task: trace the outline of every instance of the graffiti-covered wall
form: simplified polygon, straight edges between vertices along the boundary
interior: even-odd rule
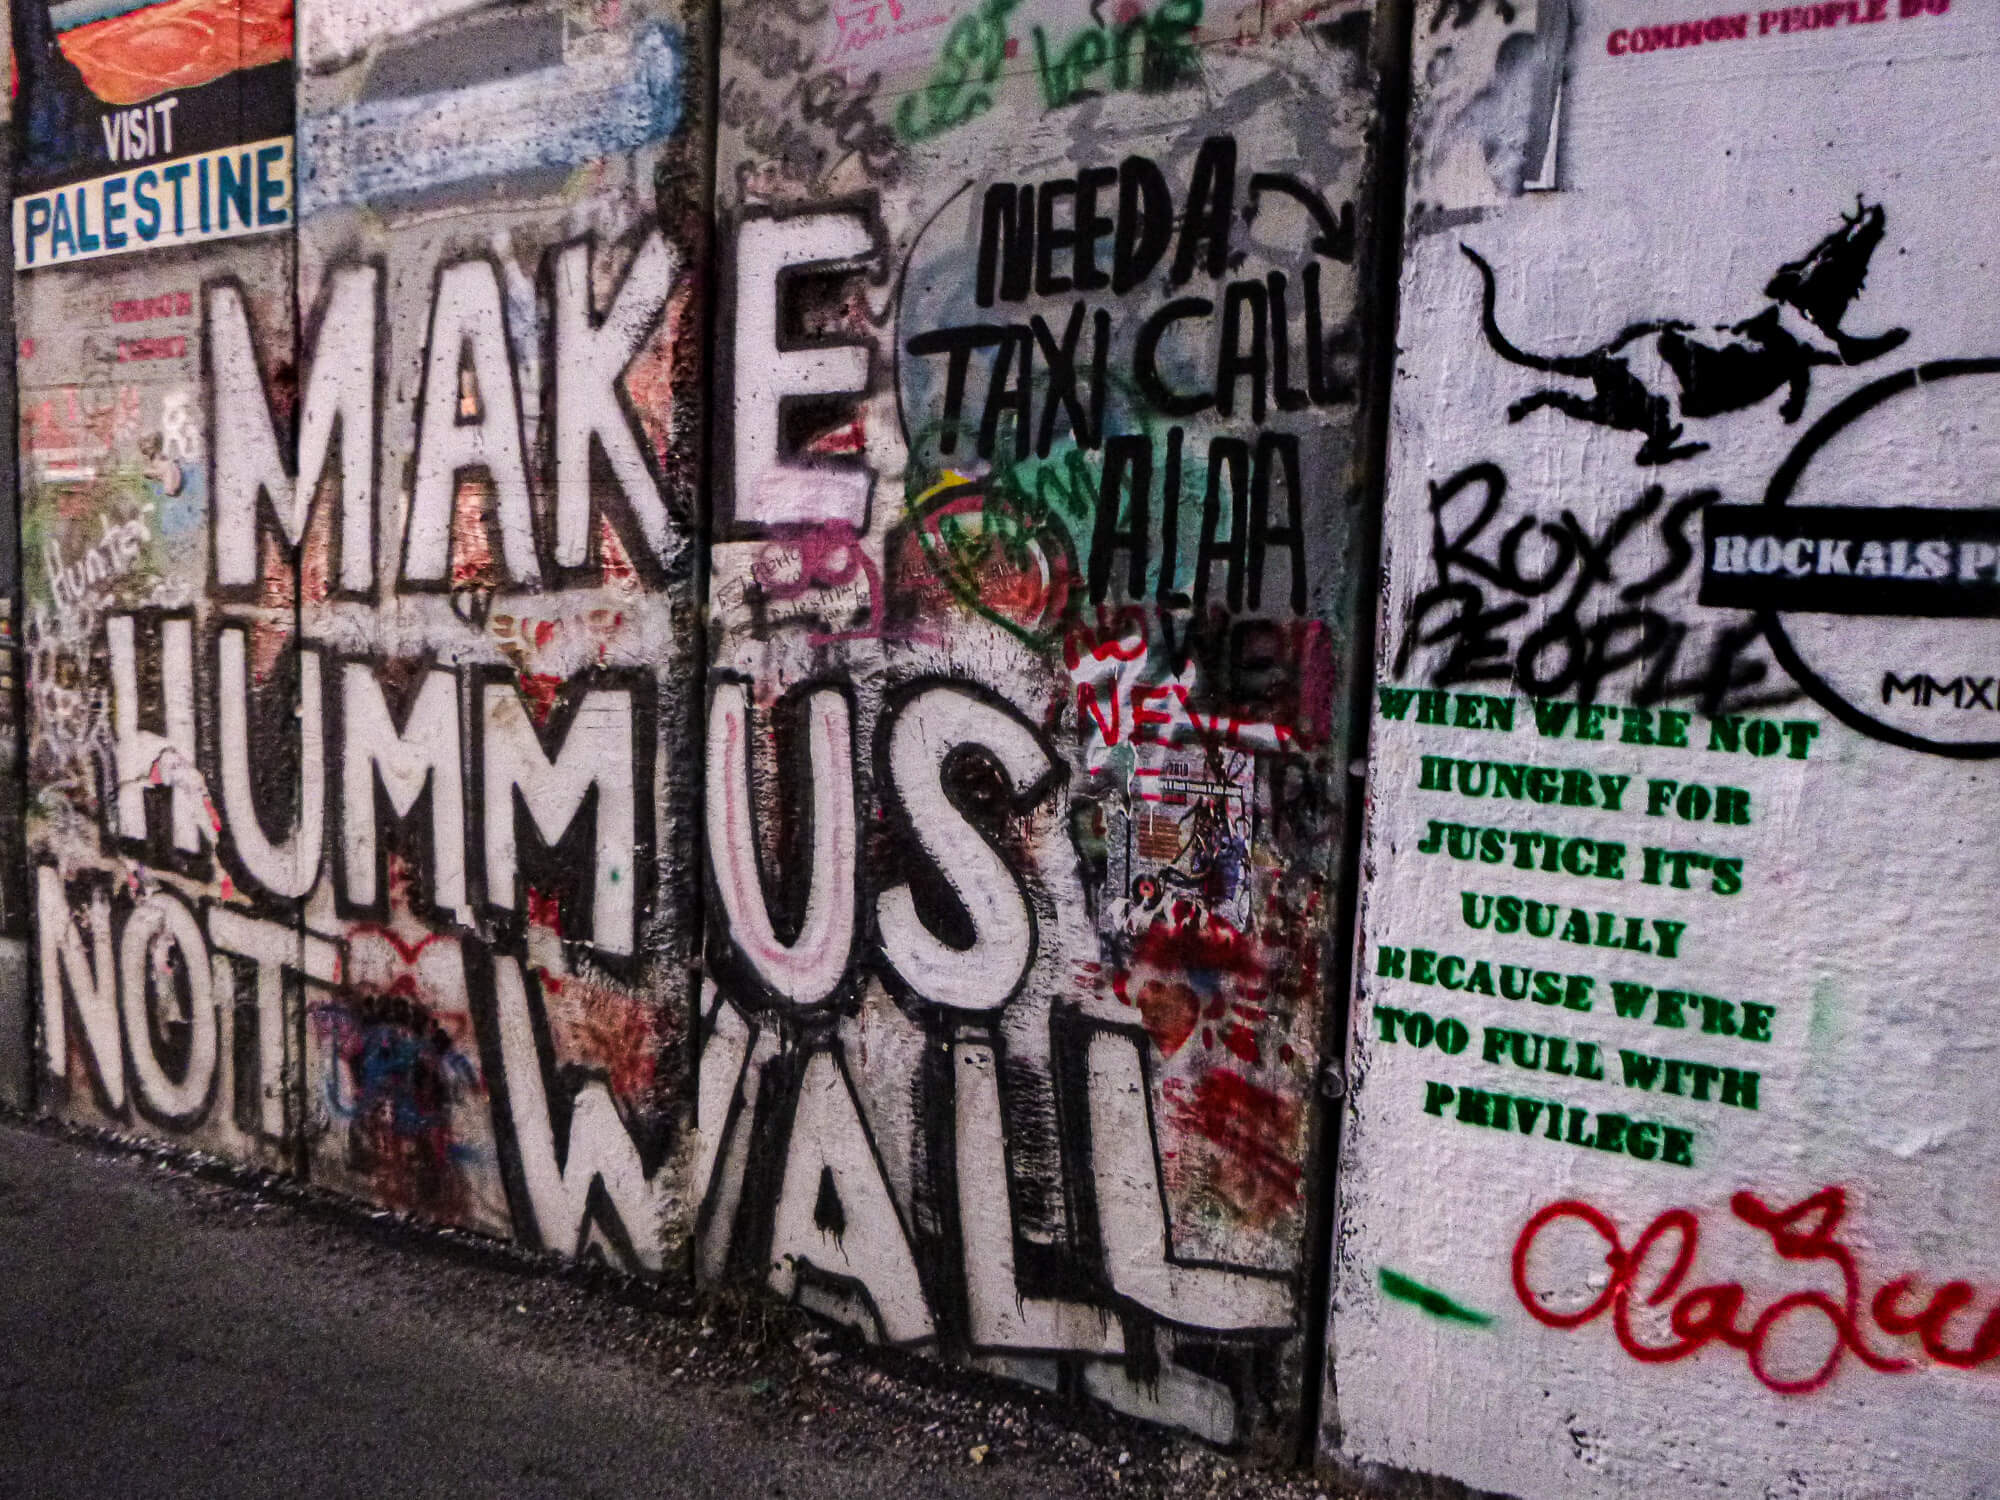
[[[645,5],[434,6],[421,18],[327,4],[299,17],[305,52],[295,81],[291,5],[255,0],[85,5],[16,4],[27,125],[16,223],[32,734],[28,831],[39,929],[40,1048],[52,1106],[72,1115],[282,1166],[395,1209],[658,1273],[676,1245],[689,1050],[697,479],[706,427],[699,380],[706,158],[687,106],[704,85],[684,15]]]
[[[1992,1113],[1981,1102],[1997,1033],[1982,945],[1999,865],[1979,827],[1995,752],[1992,612],[2000,309],[1990,278],[1996,118],[1973,100],[1996,61],[1988,6],[1925,0],[1675,16],[1649,4],[1529,2],[1420,11],[1369,810],[1323,1451],[1524,1495],[1967,1495],[1992,1493],[1996,1252]]]
[[[2000,124],[1976,101],[1997,59],[1987,0],[1873,0],[1672,18],[1634,0],[773,0],[411,0],[14,0],[7,404],[18,386],[18,529],[0,519],[0,1101],[293,1174],[390,1210],[640,1272],[779,1296],[887,1345],[1120,1410],[1242,1451],[1522,1494],[1987,1494],[2000,1480],[1982,1437],[2000,1345],[1982,915],[2000,876],[1976,813],[1995,754],[2000,302],[1988,289]]]
[[[301,542],[301,633],[316,656],[327,750],[326,867],[302,897],[307,938],[340,951],[340,984],[309,1000],[303,1026],[310,1170],[316,1180],[538,1245],[658,1273],[681,1235],[680,1177],[667,1163],[685,1145],[693,917],[690,810],[697,652],[694,504],[706,422],[700,388],[706,158],[688,111],[704,85],[688,16],[667,4],[550,4],[429,6],[421,23],[333,5],[301,21],[299,302],[306,315],[297,394],[298,471],[288,480],[268,448],[243,453],[240,531],[217,542],[253,577],[273,542]],[[274,393],[239,331],[241,397],[252,426]],[[291,509],[260,514],[255,497],[267,471]]]
[[[731,9],[715,38],[668,2],[289,6],[283,0],[23,1],[22,192],[15,202],[31,702],[30,817],[44,1106],[293,1171],[391,1208],[641,1270],[758,1281],[869,1334],[1233,1442],[1286,1446],[1304,1422],[1320,1068],[1339,1013],[1330,1003],[1365,510],[1361,270],[1373,212],[1372,14],[1366,6],[882,7]]]
[[[1357,572],[1358,213],[1368,212],[1369,9],[1276,7],[847,4],[725,5],[719,47],[717,284],[722,329],[705,739],[707,964],[701,1022],[698,1264],[705,1277],[753,1276],[882,1340],[1090,1397],[1221,1441],[1280,1441],[1299,1419],[1315,1093],[1324,1037]]]
[[[298,1139],[297,1005],[283,975],[298,968],[297,927],[251,875],[243,855],[265,832],[297,822],[299,741],[284,684],[294,676],[296,593],[277,570],[227,602],[213,566],[217,383],[205,341],[211,304],[222,299],[255,319],[264,361],[289,372],[294,362],[290,7],[215,5],[169,49],[157,45],[187,7],[19,3],[12,6],[21,127],[13,209],[28,736],[26,840],[36,922],[42,1103],[78,1120],[174,1138],[241,1159],[284,1165]]]

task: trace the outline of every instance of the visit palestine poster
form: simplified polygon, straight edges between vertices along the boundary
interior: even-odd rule
[[[16,118],[22,123],[13,229],[17,270],[282,229],[292,223],[292,0],[20,0],[13,7]]]

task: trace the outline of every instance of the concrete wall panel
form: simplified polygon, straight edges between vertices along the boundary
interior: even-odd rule
[[[689,114],[702,77],[687,16],[670,6],[542,4],[380,17],[331,5],[304,32],[341,30],[340,57],[306,76],[301,90],[301,305],[311,306],[299,463],[310,464],[337,416],[339,469],[327,464],[302,539],[304,633],[323,653],[329,776],[327,861],[304,907],[307,934],[339,946],[342,982],[312,1008],[305,1037],[313,1176],[397,1207],[658,1273],[670,1262],[683,1209],[674,1153],[687,1081],[693,894],[689,857],[696,682],[695,499],[704,433],[701,363],[704,144]]]
[[[1978,947],[1997,867],[1975,824],[1992,765],[1989,496],[2000,319],[1988,267],[1996,122],[1972,102],[1993,62],[1990,11],[1941,1],[1672,16],[1651,5],[1538,3],[1420,13],[1371,796],[1323,1451],[1345,1463],[1399,1465],[1518,1495],[1972,1495],[1992,1492],[1993,1129],[1979,1099],[1996,1037]]]
[[[708,1279],[751,1278],[895,1343],[1091,1398],[1225,1442],[1280,1447],[1298,1424],[1317,1075],[1327,1019],[1323,978],[1345,804],[1340,772],[1357,600],[1356,412],[1361,350],[1355,224],[1368,207],[1369,9],[1207,11],[1198,0],[1105,12],[994,0],[974,6],[725,6],[720,47],[717,270],[722,334],[706,732],[707,969],[701,1058],[698,1265]]]
[[[686,1101],[693,911],[689,702],[696,690],[695,519],[705,420],[699,387],[705,140],[687,126],[703,73],[685,19],[660,7],[552,5],[339,20],[299,87],[299,236],[293,236],[291,10],[241,1],[210,15],[216,37],[152,78],[162,36],[189,37],[185,7],[137,6],[94,20],[71,6],[20,10],[30,150],[17,207],[30,616],[33,842],[47,1104],[68,1114],[285,1166],[392,1208],[660,1273],[675,1253],[677,1116]]]
[[[282,978],[297,943],[286,911],[258,903],[236,883],[235,834],[223,819],[253,787],[274,816],[293,798],[281,736],[253,757],[244,710],[288,724],[295,607],[289,580],[265,574],[224,613],[210,585],[215,387],[203,342],[203,307],[220,288],[255,320],[258,360],[288,370],[293,360],[289,25],[248,4],[219,8],[214,29],[166,68],[157,41],[176,18],[147,5],[92,19],[72,7],[14,6],[24,143],[14,208],[29,741],[26,869],[38,936],[38,1045],[47,1105],[75,1119],[175,1139],[241,1159],[284,1164],[297,1145],[298,992]],[[234,691],[220,692],[216,674],[224,640],[240,645],[245,663]]]

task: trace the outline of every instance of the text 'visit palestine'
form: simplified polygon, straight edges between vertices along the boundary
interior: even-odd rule
[[[284,228],[293,222],[293,142],[287,136],[153,164],[16,198],[12,215],[16,270],[27,270],[153,248],[197,243]]]

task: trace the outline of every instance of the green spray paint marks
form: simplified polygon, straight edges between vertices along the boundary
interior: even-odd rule
[[[1101,22],[1081,31],[1053,50],[1041,25],[1033,28],[1035,64],[1047,107],[1053,110],[1082,98],[1095,97],[1107,90],[1158,92],[1195,78],[1201,71],[1193,39],[1203,17],[1202,0],[1167,0],[1151,16],[1135,11],[1108,29]],[[1103,74],[1099,88],[1088,86]]]
[[[1021,0],[984,0],[977,10],[962,14],[949,33],[935,67],[925,86],[900,100],[895,118],[896,131],[907,143],[931,139],[989,110],[994,102],[994,88],[1005,66],[1009,16]]]
[[[1389,1296],[1408,1303],[1437,1318],[1476,1327],[1490,1326],[1495,1320],[1492,1316],[1466,1307],[1443,1294],[1383,1266],[1378,1273],[1381,1289]]]

